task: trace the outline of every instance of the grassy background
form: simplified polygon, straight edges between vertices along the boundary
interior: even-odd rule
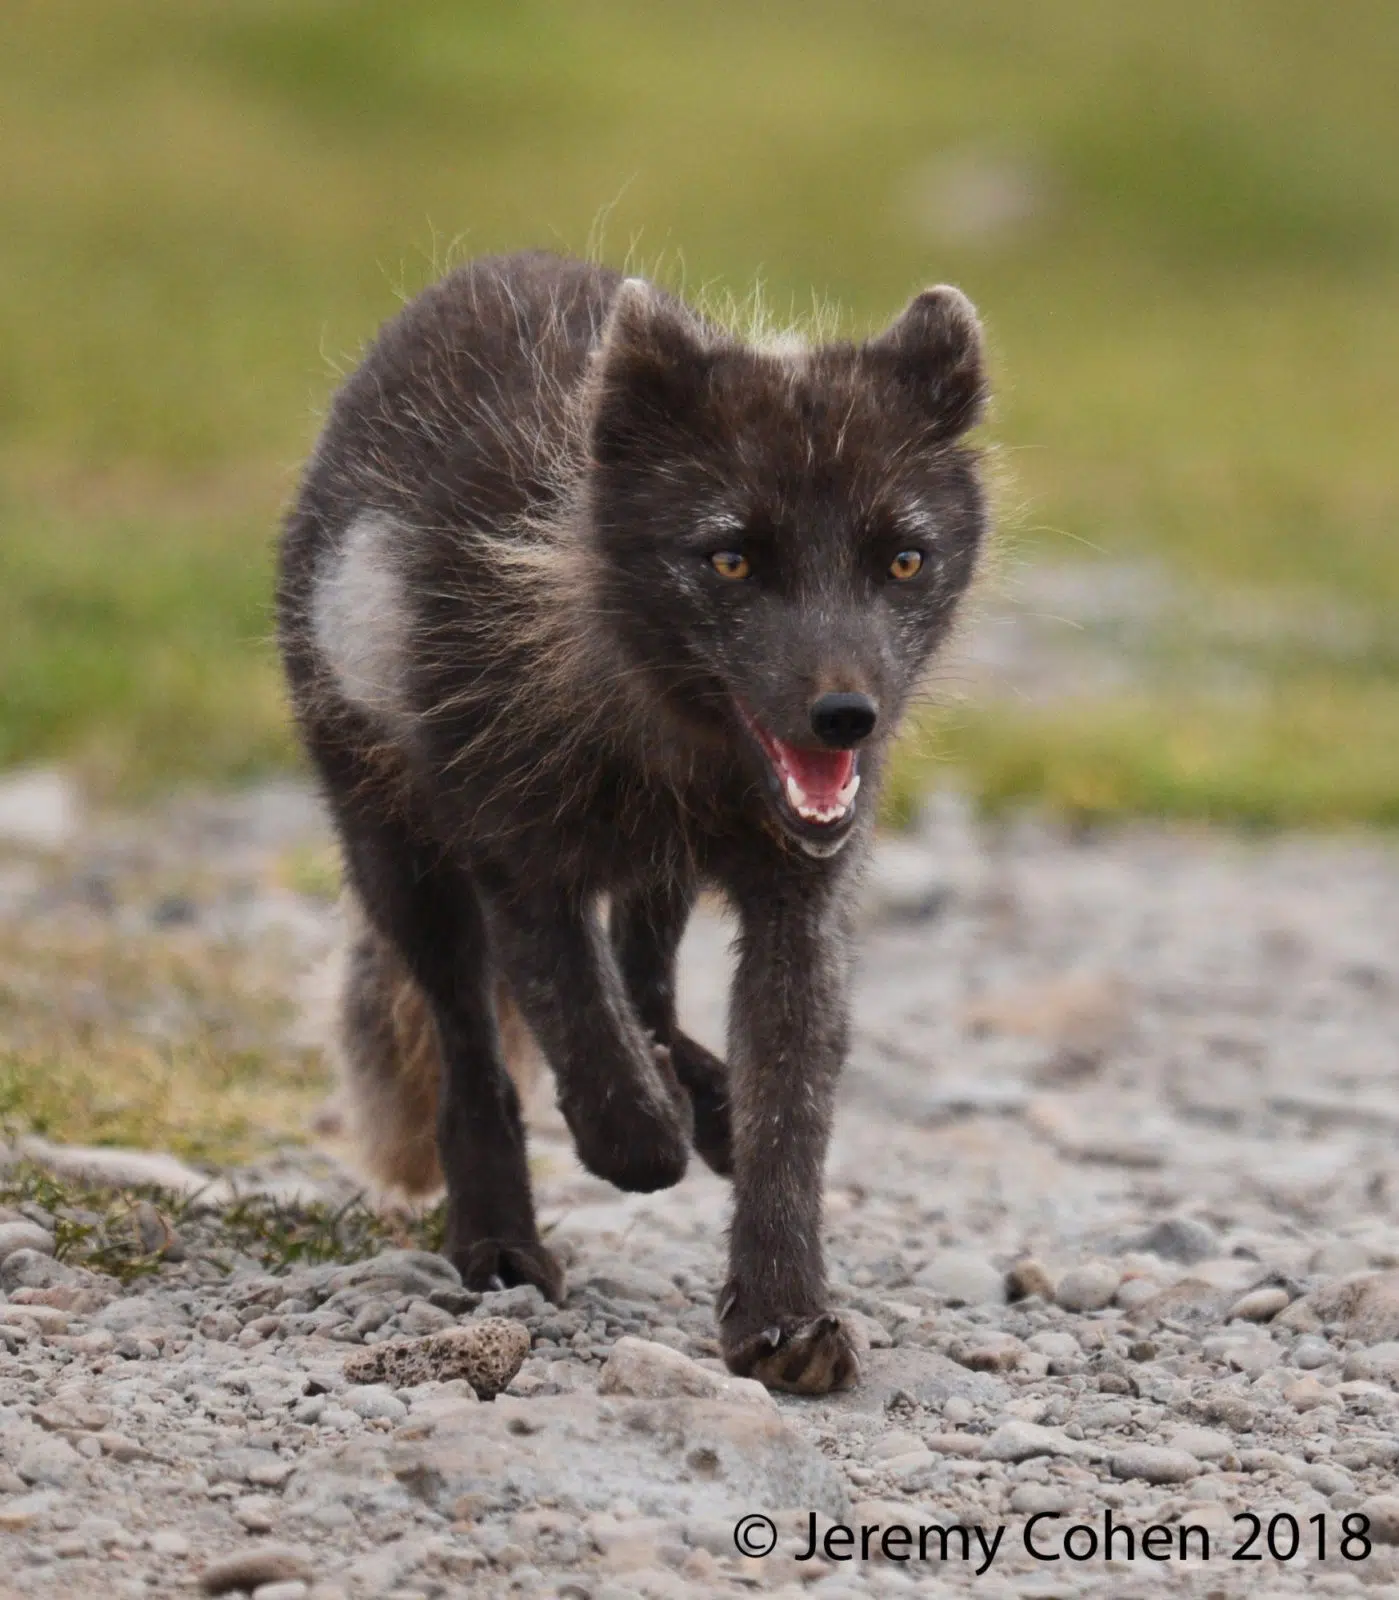
[[[991,802],[1037,798],[1078,812],[1144,811],[1282,821],[1399,820],[1399,645],[1386,625],[1398,606],[1399,10],[1388,0],[1190,0],[1128,7],[1111,0],[881,0],[881,4],[647,0],[404,0],[392,5],[339,0],[8,0],[0,37],[0,763],[62,757],[108,791],[244,774],[292,760],[266,635],[270,532],[329,390],[366,336],[450,254],[541,244],[662,262],[672,277],[742,290],[760,275],[779,310],[831,298],[856,332],[887,318],[924,281],[958,280],[986,311],[994,343],[1010,540],[1021,559],[1159,562],[1188,596],[1228,600],[1208,638],[1167,626],[1134,690],[1056,704],[969,703],[941,722],[934,756]],[[1250,620],[1280,611],[1300,622],[1275,635]],[[922,757],[905,765],[906,787],[928,776]],[[1199,670],[1202,651],[1243,672]]]

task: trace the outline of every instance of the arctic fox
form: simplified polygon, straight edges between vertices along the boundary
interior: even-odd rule
[[[716,1300],[722,1349],[732,1371],[808,1394],[855,1382],[859,1359],[849,1329],[830,1310],[821,1238],[823,1166],[848,1029],[849,909],[891,739],[974,574],[988,519],[976,452],[962,440],[981,415],[986,389],[979,322],[967,298],[947,286],[920,292],[885,332],[862,343],[750,345],[648,281],[540,252],[473,261],[423,292],[389,323],[337,395],[284,528],[278,588],[279,636],[297,719],[338,830],[354,924],[341,1010],[342,1045],[361,1134],[380,1177],[415,1191],[447,1186],[447,1252],[470,1287],[532,1283],[557,1301],[564,1275],[538,1233],[510,1054],[532,1035],[553,1073],[562,1111],[586,1167],[626,1190],[651,1191],[679,1181],[692,1148],[734,1183],[728,1278]],[[700,887],[726,895],[741,923],[725,1063],[678,1030],[675,1008],[676,949]]]

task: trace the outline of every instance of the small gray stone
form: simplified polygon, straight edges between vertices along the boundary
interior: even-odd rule
[[[1218,1254],[1219,1246],[1217,1236],[1207,1224],[1187,1217],[1164,1218],[1136,1240],[1131,1247],[1154,1254],[1164,1259],[1192,1265]]]
[[[1304,1332],[1317,1332],[1323,1326],[1339,1324],[1345,1337],[1370,1345],[1399,1339],[1399,1269],[1339,1279],[1294,1302],[1274,1324],[1292,1327]]]
[[[1029,1482],[1016,1485],[1010,1497],[1010,1510],[1025,1516],[1040,1514],[1060,1514],[1068,1512],[1073,1504],[1073,1493],[1066,1485]]]
[[[1399,1342],[1391,1340],[1350,1352],[1345,1359],[1342,1371],[1343,1378],[1347,1380],[1367,1380],[1376,1382],[1399,1383]]]
[[[233,1517],[250,1533],[263,1533],[271,1530],[275,1523],[277,1511],[276,1504],[268,1496],[241,1496],[233,1505]]]
[[[77,1286],[96,1281],[91,1275],[53,1259],[52,1250],[42,1251],[29,1246],[12,1249],[0,1264],[0,1290],[11,1293],[18,1288],[45,1288],[70,1285]]]
[[[1330,1241],[1319,1246],[1313,1252],[1308,1262],[1308,1273],[1328,1277],[1343,1277],[1366,1271],[1370,1265],[1369,1251],[1357,1241],[1348,1239]]]
[[[1313,1370],[1330,1364],[1337,1359],[1337,1352],[1323,1339],[1311,1335],[1298,1340],[1291,1351],[1291,1364],[1305,1371]]]
[[[1169,1484],[1185,1482],[1199,1474],[1200,1464],[1195,1457],[1184,1450],[1142,1444],[1131,1446],[1113,1455],[1110,1462],[1112,1473],[1119,1478],[1140,1478],[1154,1484]]]
[[[1328,1462],[1316,1462],[1308,1466],[1303,1474],[1304,1478],[1311,1486],[1329,1497],[1339,1494],[1352,1492],[1355,1486],[1350,1474]]]
[[[1174,1430],[1169,1434],[1168,1443],[1171,1448],[1182,1450],[1201,1461],[1219,1460],[1232,1453],[1234,1446],[1230,1438],[1217,1430],[1200,1427],[1182,1427]]]
[[[1369,1519],[1369,1535],[1375,1542],[1390,1545],[1399,1545],[1399,1495],[1381,1494],[1365,1500],[1358,1508],[1361,1515]]]
[[[304,1581],[293,1579],[259,1585],[253,1592],[253,1600],[305,1600],[311,1591]]]
[[[475,1312],[477,1319],[510,1319],[526,1321],[544,1316],[550,1311],[549,1303],[534,1284],[524,1284],[483,1294]]]
[[[408,1416],[408,1407],[387,1388],[381,1385],[373,1384],[350,1389],[344,1398],[344,1407],[365,1420],[384,1419],[394,1422],[402,1422]]]
[[[1061,1308],[1077,1313],[1101,1309],[1110,1303],[1122,1280],[1122,1273],[1116,1266],[1104,1261],[1092,1261],[1073,1268],[1060,1279],[1055,1296],[1056,1301]]]
[[[81,1458],[64,1437],[57,1435],[48,1435],[21,1448],[14,1465],[18,1474],[27,1484],[43,1486],[61,1486],[67,1483],[81,1464]]]
[[[1037,1456],[1065,1456],[1077,1453],[1080,1447],[1059,1429],[1015,1419],[1002,1424],[987,1440],[981,1454],[981,1459],[991,1461],[1018,1462]]]
[[[0,1264],[17,1250],[31,1250],[52,1257],[55,1247],[55,1240],[51,1233],[31,1220],[0,1222]]]
[[[1006,1298],[1005,1276],[978,1252],[955,1249],[942,1251],[916,1274],[913,1281],[918,1285],[930,1290],[951,1305],[1002,1304]]]

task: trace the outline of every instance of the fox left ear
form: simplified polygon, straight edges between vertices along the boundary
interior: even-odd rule
[[[621,282],[603,328],[595,357],[592,421],[593,454],[599,462],[628,457],[636,451],[666,441],[691,424],[699,411],[711,360],[700,330],[685,308],[645,281],[635,277]]]
[[[881,361],[891,364],[897,378],[916,393],[920,406],[929,413],[938,438],[956,438],[980,421],[988,396],[981,325],[972,302],[956,287],[940,285],[921,291],[886,332],[867,342],[864,349]]]

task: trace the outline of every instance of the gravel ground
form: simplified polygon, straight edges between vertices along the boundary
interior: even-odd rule
[[[723,1375],[712,1328],[726,1188],[701,1168],[662,1196],[626,1197],[580,1171],[544,1086],[532,1111],[540,1211],[570,1269],[568,1304],[549,1308],[533,1290],[468,1295],[440,1259],[410,1250],[276,1270],[220,1240],[219,1191],[180,1215],[172,1260],[126,1286],[53,1257],[61,1219],[33,1202],[0,1211],[0,1595],[72,1596],[255,1592],[260,1600],[482,1595],[664,1600],[750,1592],[836,1596],[965,1591],[982,1595],[1399,1593],[1399,1189],[1390,1153],[1399,1121],[1399,854],[1384,843],[1130,830],[1075,836],[1033,824],[978,828],[945,799],[914,835],[887,842],[869,884],[856,1035],[829,1172],[828,1237],[837,1298],[870,1344],[860,1388],[822,1401],[775,1397]],[[278,939],[286,994],[334,941],[333,912],[312,896],[272,887],[257,863],[316,840],[314,810],[291,788],[179,810],[153,823],[55,822],[53,786],[44,801],[0,803],[12,847],[0,876],[0,918],[27,929],[136,914],[142,874],[113,869],[116,899],[55,894],[55,877],[86,883],[94,860],[198,860],[200,894],[145,932],[240,951]],[[706,912],[686,946],[684,1008],[698,1036],[721,1040],[727,927]],[[355,1190],[334,1154],[290,1147],[233,1180],[340,1201]],[[205,1182],[168,1158],[158,1167],[28,1143],[27,1154],[93,1181]],[[734,1525],[745,1514],[771,1518],[778,1548],[765,1558],[738,1553]]]

